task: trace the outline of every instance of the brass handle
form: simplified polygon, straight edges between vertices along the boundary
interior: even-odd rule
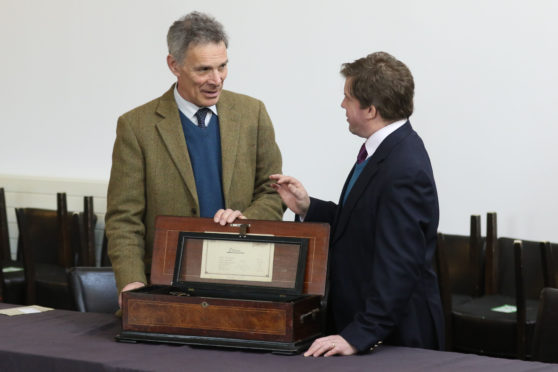
[[[232,223],[228,225],[231,227],[239,227],[239,237],[242,238],[246,238],[247,232],[248,234],[248,229],[250,226],[250,224],[236,223]]]
[[[301,315],[299,319],[300,319],[300,323],[303,324],[306,319],[310,317],[314,320],[316,319],[319,312],[320,312],[320,308],[316,308],[306,313]]]

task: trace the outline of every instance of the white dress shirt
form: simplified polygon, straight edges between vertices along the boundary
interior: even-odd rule
[[[387,125],[374,133],[366,140],[365,145],[367,152],[367,159],[373,155],[383,141],[388,136],[403,125],[408,121],[408,119],[404,119],[392,123]]]
[[[175,85],[174,92],[174,97],[177,104],[178,108],[194,125],[198,126],[197,118],[194,116],[201,107],[198,106],[184,99],[179,93],[177,89],[177,85]],[[206,128],[213,114],[218,116],[216,105],[211,106],[206,108],[210,109],[205,118],[205,122],[203,124]]]

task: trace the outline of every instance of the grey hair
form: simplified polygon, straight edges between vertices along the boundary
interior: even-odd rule
[[[181,65],[187,50],[190,45],[224,42],[225,46],[228,47],[228,38],[221,23],[220,23],[212,17],[206,14],[198,12],[191,12],[174,22],[169,29],[167,36],[167,42],[170,55],[174,57]]]

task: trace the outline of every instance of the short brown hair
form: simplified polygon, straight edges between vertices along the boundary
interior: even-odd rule
[[[377,52],[349,63],[342,64],[341,73],[345,78],[351,78],[350,94],[357,99],[362,109],[374,105],[384,120],[394,121],[407,118],[413,113],[414,80],[411,73],[406,65],[386,52]]]

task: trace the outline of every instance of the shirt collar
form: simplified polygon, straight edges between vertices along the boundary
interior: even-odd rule
[[[387,125],[374,133],[366,140],[365,144],[367,152],[367,159],[372,156],[375,151],[377,150],[380,145],[388,136],[406,123],[409,119],[403,119],[398,121],[397,121]]]
[[[174,90],[174,97],[179,110],[184,114],[187,118],[197,124],[197,119],[195,119],[195,114],[200,108],[200,107],[184,99],[179,93],[177,89],[177,85],[175,85]],[[212,114],[217,115],[217,109],[215,104],[206,108],[210,109]]]

